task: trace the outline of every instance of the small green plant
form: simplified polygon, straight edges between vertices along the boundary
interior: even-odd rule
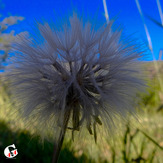
[[[158,144],[155,140],[146,133],[143,131],[139,129],[137,129],[132,133],[131,134],[130,126],[128,123],[126,127],[126,132],[124,134],[123,141],[122,158],[125,163],[132,162],[137,162],[137,163],[142,161],[145,162],[153,162],[154,158],[155,160],[155,155],[157,148],[162,151],[163,151],[163,147]],[[135,139],[140,135],[138,134],[142,134],[143,135],[142,140],[138,143],[140,144],[136,144]],[[152,142],[153,146],[148,153],[149,154],[144,154],[146,153],[146,149],[148,149],[148,144],[151,144]],[[131,149],[133,148],[133,150],[131,153]]]

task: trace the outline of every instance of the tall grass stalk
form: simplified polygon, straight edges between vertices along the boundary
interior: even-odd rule
[[[153,59],[154,69],[155,67],[156,73],[157,79],[158,79],[161,91],[162,93],[163,91],[163,83],[161,78],[159,74],[159,68],[158,63],[156,59],[154,54],[153,49],[151,38],[146,24],[144,19],[143,12],[142,11],[138,0],[135,0],[137,7],[143,23],[147,38],[148,42],[149,49],[150,49]]]
[[[163,27],[163,14],[160,2],[159,0],[156,0],[159,12],[160,17],[161,19],[161,23]]]
[[[159,53],[159,59],[160,61],[163,55],[163,50],[161,49]]]
[[[109,22],[109,16],[107,8],[106,0],[103,0],[103,4],[105,13],[105,17],[108,24]]]

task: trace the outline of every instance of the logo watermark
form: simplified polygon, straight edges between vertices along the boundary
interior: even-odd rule
[[[8,158],[14,158],[18,153],[17,149],[16,148],[15,144],[14,144],[7,146],[4,151],[4,155]]]

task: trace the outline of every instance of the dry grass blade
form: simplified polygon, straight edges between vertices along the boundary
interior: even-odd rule
[[[139,129],[140,132],[145,136],[158,147],[162,150],[163,150],[163,147],[161,146],[152,138],[143,131]]]
[[[109,21],[109,16],[107,8],[106,0],[103,0],[103,4],[105,13],[106,20],[108,24]]]
[[[161,18],[162,28],[163,26],[163,14],[160,2],[159,0],[156,0],[159,12],[160,18]]]

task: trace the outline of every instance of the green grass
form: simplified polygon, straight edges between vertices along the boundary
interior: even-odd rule
[[[59,162],[68,162],[80,163],[78,162],[91,163],[104,163],[108,162],[117,163],[125,162],[148,163],[163,163],[163,157],[162,155],[163,151],[163,109],[157,110],[163,103],[159,95],[160,89],[157,79],[154,75],[150,77],[150,86],[148,89],[148,94],[141,94],[142,99],[137,114],[138,120],[134,120],[129,117],[130,120],[126,121],[125,125],[117,124],[117,128],[115,133],[108,135],[101,128],[100,132],[97,132],[98,139],[97,140],[97,144],[95,144],[93,136],[89,136],[88,131],[83,130],[82,137],[78,133],[75,137],[74,143],[71,139],[71,135],[70,131],[67,132],[61,153],[60,155]],[[6,146],[10,145],[14,143],[19,153],[14,161],[15,162],[30,162],[34,163],[40,162],[47,163],[51,162],[52,158],[53,148],[53,142],[49,140],[49,141],[46,140],[42,142],[40,137],[37,133],[33,135],[34,131],[33,128],[29,127],[27,129],[22,119],[16,114],[10,114],[10,111],[15,109],[13,104],[11,104],[10,95],[7,88],[7,85],[3,85],[3,87],[1,82],[0,89],[0,158],[0,162],[4,162],[8,161],[3,153]],[[148,64],[146,64],[146,69],[148,69]],[[147,74],[151,76],[151,73]]]

